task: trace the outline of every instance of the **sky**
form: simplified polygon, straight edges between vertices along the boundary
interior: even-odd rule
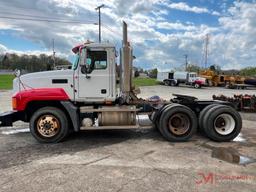
[[[113,43],[119,51],[121,45],[122,25],[122,21],[126,21],[128,25],[128,38],[132,45],[135,57],[134,66],[146,69],[157,68],[161,71],[184,67],[185,59],[184,55],[188,55],[188,63],[197,65],[201,67],[205,67],[205,52],[206,34],[209,36],[207,49],[208,53],[207,67],[214,64],[221,66],[222,69],[239,69],[250,66],[256,67],[256,0],[189,0],[185,1],[171,0],[99,0],[97,1],[87,0],[0,0],[0,53],[35,54],[45,53],[49,55],[52,54],[52,41],[54,38],[56,55],[62,57],[72,60],[73,56],[71,50],[75,45],[80,44],[88,40],[98,42],[98,13],[94,8],[102,4],[106,5],[101,9],[102,17],[102,41]]]

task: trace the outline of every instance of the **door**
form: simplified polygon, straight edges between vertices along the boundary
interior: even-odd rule
[[[103,101],[110,96],[110,76],[111,78],[110,71],[110,67],[111,67],[108,61],[108,54],[109,56],[107,49],[101,48],[103,49],[89,49],[87,48],[82,51],[80,66],[78,72],[78,100],[97,102],[98,101]],[[85,65],[81,65],[81,62],[85,62]]]
[[[197,75],[194,73],[189,73],[189,76],[188,83],[194,83],[197,78]]]

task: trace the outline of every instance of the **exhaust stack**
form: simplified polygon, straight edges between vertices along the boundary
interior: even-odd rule
[[[123,44],[122,48],[120,52],[121,53],[120,57],[121,61],[120,67],[121,65],[121,76],[120,74],[121,80],[121,91],[124,96],[126,96],[125,100],[128,102],[129,98],[129,94],[132,90],[132,49],[127,39],[127,25],[124,21],[123,23]]]

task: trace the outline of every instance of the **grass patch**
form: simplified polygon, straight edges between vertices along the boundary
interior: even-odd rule
[[[12,82],[15,77],[14,75],[6,74],[0,74],[0,90],[5,90],[12,89]]]
[[[157,79],[147,78],[143,78],[137,77],[139,78],[133,78],[133,85],[135,85],[135,87],[147,86],[151,86],[159,84],[156,80]]]

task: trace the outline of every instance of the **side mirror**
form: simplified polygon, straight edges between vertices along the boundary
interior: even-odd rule
[[[82,65],[81,68],[81,72],[84,74],[90,74],[92,71],[92,67],[91,69],[90,65]]]
[[[15,69],[14,73],[15,77],[18,77],[19,78],[21,74],[21,71],[17,69]]]

